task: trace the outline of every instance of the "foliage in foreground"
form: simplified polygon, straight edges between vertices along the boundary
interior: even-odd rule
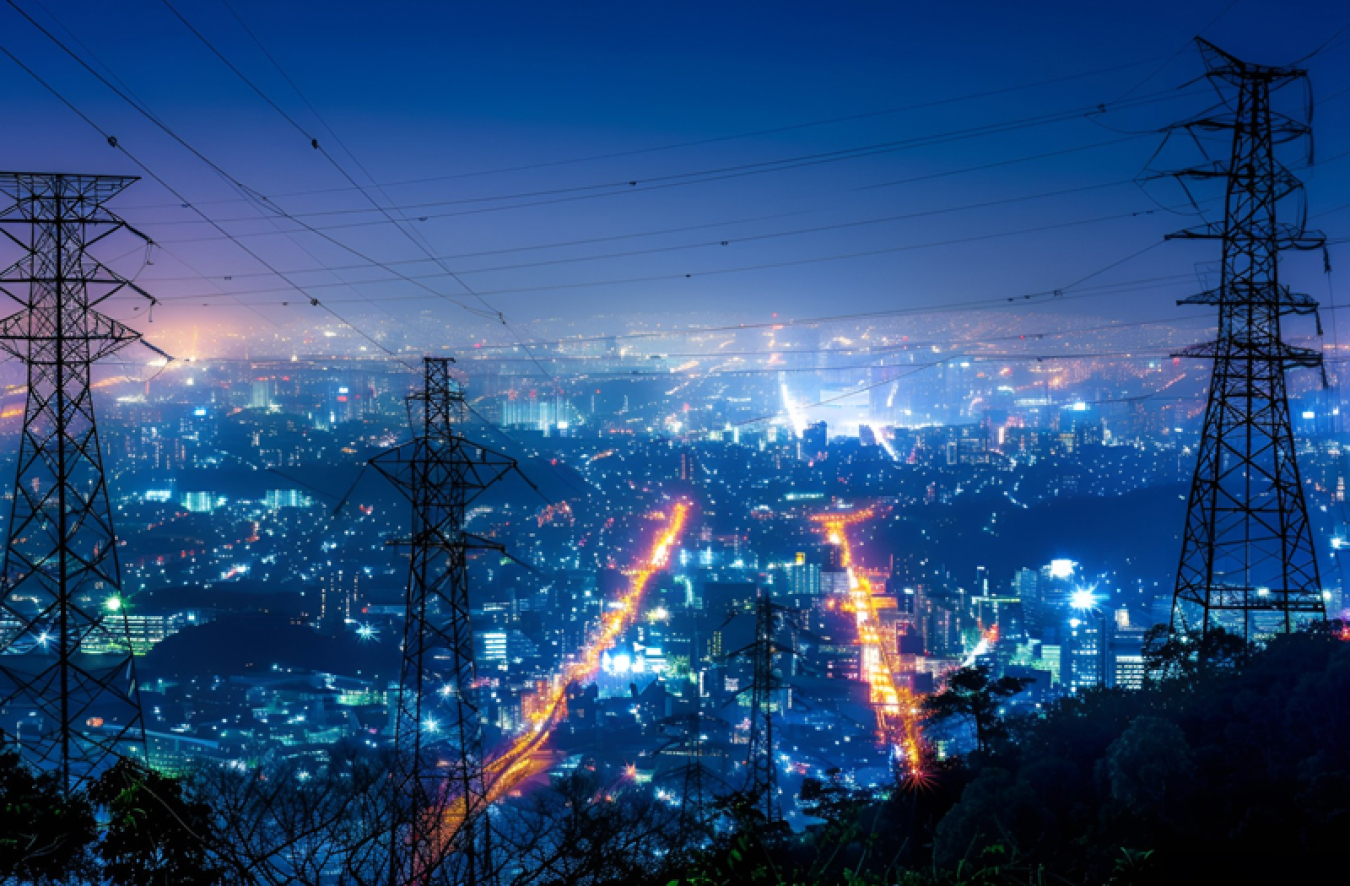
[[[879,795],[851,790],[839,778],[808,782],[801,799],[818,823],[799,835],[766,822],[756,799],[732,793],[700,805],[671,806],[652,788],[612,774],[579,771],[504,806],[493,815],[500,886],[883,886],[975,886],[1197,882],[1301,882],[1335,865],[1350,829],[1350,648],[1336,625],[1274,639],[1258,650],[1219,634],[1197,650],[1166,636],[1155,638],[1152,663],[1161,676],[1138,691],[1096,690],[1062,701],[1040,718],[1009,721],[998,715],[999,703],[1013,688],[979,673],[961,674],[929,704],[931,716],[972,720],[979,746],[964,759],[932,764],[929,778]],[[337,752],[315,772],[205,770],[183,783],[119,763],[83,796],[67,798],[51,778],[33,775],[12,755],[0,755],[0,883],[105,883],[111,886],[376,883],[388,876],[387,770],[377,761]]]
[[[828,823],[803,835],[770,835],[746,826],[704,856],[676,886],[730,886],[741,883],[936,886],[992,886],[996,884],[1146,884],[1177,882],[1301,882],[1336,867],[1350,829],[1350,647],[1339,622],[1249,648],[1221,632],[1197,648],[1162,634],[1154,638],[1151,664],[1160,676],[1138,691],[1098,689],[1064,700],[1040,718],[1006,722],[988,718],[1006,687],[977,673],[963,674],[928,706],[934,716],[979,718],[980,748],[938,769],[925,785],[900,790],[886,800],[840,799],[822,813]]]
[[[12,751],[0,753],[0,883],[47,884],[97,883],[118,886],[211,886],[223,882],[220,871],[211,864],[208,850],[209,810],[203,803],[186,800],[179,783],[128,760],[119,761],[79,793],[69,793],[54,774],[34,774]]]

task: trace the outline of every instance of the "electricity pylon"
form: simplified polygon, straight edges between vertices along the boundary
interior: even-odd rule
[[[1310,136],[1309,124],[1272,109],[1272,93],[1307,78],[1303,70],[1245,63],[1200,39],[1209,78],[1223,97],[1223,110],[1183,124],[1193,131],[1232,131],[1230,159],[1183,171],[1179,176],[1224,181],[1226,188],[1225,219],[1172,235],[1176,239],[1210,239],[1222,242],[1222,267],[1219,287],[1179,302],[1219,306],[1218,339],[1188,349],[1178,356],[1213,359],[1212,380],[1189,502],[1173,608],[1173,628],[1202,635],[1219,626],[1249,639],[1258,633],[1293,630],[1301,620],[1325,618],[1325,604],[1298,465],[1287,397],[1285,371],[1292,367],[1322,368],[1321,354],[1285,343],[1280,336],[1282,316],[1315,314],[1318,302],[1279,283],[1279,253],[1287,249],[1314,249],[1322,246],[1323,236],[1305,229],[1303,219],[1278,220],[1276,208],[1303,186],[1276,157],[1276,145]]]
[[[487,825],[488,787],[485,783],[481,714],[478,699],[468,592],[467,557],[472,548],[502,551],[501,546],[466,532],[466,509],[479,495],[517,466],[514,460],[467,440],[459,427],[467,417],[463,388],[450,374],[450,358],[424,359],[424,390],[412,398],[423,414],[421,432],[415,439],[370,460],[412,503],[411,557],[395,732],[394,807],[389,886],[455,881],[473,886],[491,881]]]
[[[0,321],[0,349],[26,364],[28,389],[0,589],[0,728],[17,742],[22,756],[39,769],[57,772],[68,790],[76,790],[121,755],[145,755],[145,735],[126,614],[121,595],[117,547],[90,386],[93,362],[140,340],[140,334],[96,309],[114,295],[135,295],[156,302],[148,293],[99,262],[88,250],[122,230],[150,242],[109,210],[105,203],[137,180],[131,177],[50,174],[0,173],[0,190],[10,203],[0,214],[0,244],[20,249],[20,258],[0,273],[0,290],[22,309]]]
[[[671,736],[656,752],[657,756],[677,756],[685,758],[685,762],[660,773],[656,778],[665,783],[680,781],[679,833],[686,839],[705,837],[711,830],[712,823],[708,811],[712,782],[722,782],[704,761],[715,754],[708,746],[708,732],[710,724],[721,724],[721,720],[714,720],[702,713],[701,704],[692,711],[663,719],[661,724]]]
[[[750,644],[731,654],[729,658],[749,658],[753,678],[745,691],[751,697],[744,797],[760,811],[767,823],[774,824],[781,820],[781,809],[778,800],[777,770],[774,758],[774,698],[787,688],[780,671],[773,666],[780,656],[796,654],[791,647],[778,642],[777,637],[783,622],[796,617],[797,611],[774,602],[766,588],[761,588],[755,604],[755,638]]]

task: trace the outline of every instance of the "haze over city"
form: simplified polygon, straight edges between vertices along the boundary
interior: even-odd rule
[[[12,307],[0,321],[5,560],[0,575],[0,795],[0,882],[132,884],[821,884],[1284,882],[1318,875],[1345,845],[1345,546],[1350,545],[1341,340],[1350,202],[1350,14],[1333,2],[967,4],[257,3],[252,0],[8,1],[0,7],[0,72],[10,113],[0,168],[0,288]]]

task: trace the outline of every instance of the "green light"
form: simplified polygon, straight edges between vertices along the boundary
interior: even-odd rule
[[[122,607],[123,603],[119,596],[110,596],[105,602],[105,607],[112,612],[118,612]]]

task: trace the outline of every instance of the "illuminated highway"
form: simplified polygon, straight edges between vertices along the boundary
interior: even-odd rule
[[[885,635],[873,595],[871,580],[854,565],[851,543],[847,533],[848,527],[870,520],[874,515],[870,509],[856,512],[817,514],[812,519],[823,527],[830,542],[839,547],[841,555],[840,565],[846,568],[849,579],[849,598],[842,608],[855,614],[858,643],[861,648],[861,676],[869,684],[871,702],[876,712],[880,736],[900,761],[906,780],[917,783],[924,779],[924,768],[919,699],[909,688],[897,684],[896,675],[899,671],[894,638]]]
[[[688,503],[681,502],[674,505],[665,527],[653,541],[641,565],[630,572],[629,590],[603,617],[600,624],[574,660],[564,665],[548,684],[544,699],[535,698],[532,707],[539,712],[531,728],[491,756],[485,768],[484,777],[489,805],[497,801],[529,777],[548,766],[545,746],[553,730],[566,713],[566,689],[572,683],[583,683],[594,677],[599,667],[601,656],[611,648],[638,616],[644,595],[651,578],[668,565],[671,552],[683,534],[689,511]],[[449,805],[445,812],[442,833],[448,839],[453,839],[464,814],[462,801]]]

